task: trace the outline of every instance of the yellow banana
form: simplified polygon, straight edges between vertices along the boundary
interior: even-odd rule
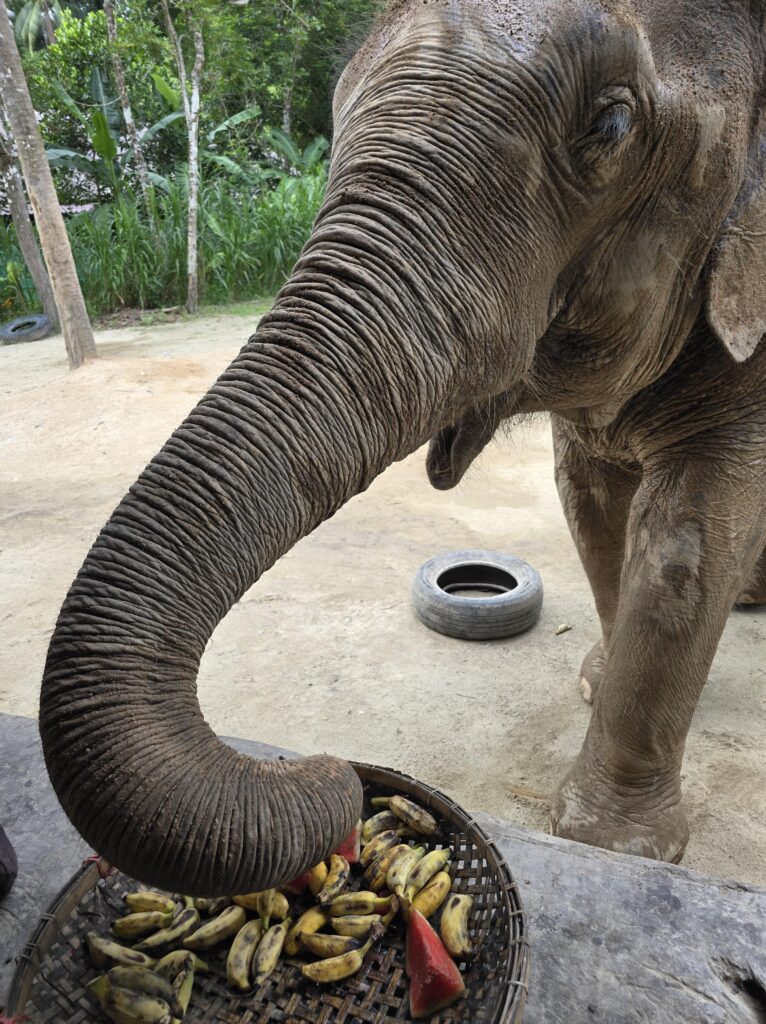
[[[411,849],[405,844],[400,844],[385,851],[370,864],[366,869],[363,876],[368,889],[378,892],[386,886],[387,875],[392,862],[402,851]]]
[[[332,917],[340,917],[354,915],[383,914],[389,911],[392,903],[392,897],[379,897],[376,893],[369,891],[359,891],[353,893],[349,893],[336,898],[329,906],[329,912]]]
[[[86,936],[86,943],[90,957],[96,967],[103,968],[119,964],[126,966],[140,966],[148,968],[154,967],[156,961],[142,952],[133,949],[129,949],[109,939],[103,937],[94,932],[89,932]]]
[[[444,868],[451,858],[451,852],[449,848],[429,852],[412,869],[407,880],[404,898],[410,903],[414,897],[430,880],[433,876]]]
[[[259,915],[264,931],[268,930],[271,919],[273,915],[277,893],[276,889],[273,888],[259,892],[257,900],[256,911]]]
[[[164,1001],[169,1005],[172,1013],[180,1016],[183,1011],[175,995],[171,982],[150,970],[142,967],[133,967],[118,966],[113,968],[108,972],[107,977],[110,986],[125,989]]]
[[[194,951],[200,951],[210,949],[236,934],[245,923],[246,919],[246,914],[243,908],[236,906],[230,906],[217,917],[207,922],[182,941],[184,948]]]
[[[234,903],[248,910],[260,913],[261,908],[270,910],[269,917],[279,921],[283,920],[289,915],[289,902],[282,892],[274,890],[241,895],[233,898]],[[273,897],[267,894],[274,893]],[[269,901],[273,901],[269,907]]]
[[[192,962],[188,962],[176,976],[173,980],[173,989],[177,1002],[181,1009],[181,1017],[185,1016],[187,1010],[191,999],[195,975],[195,969]]]
[[[373,797],[370,802],[372,807],[378,809],[388,808],[390,801],[391,797],[381,796]]]
[[[382,926],[380,916],[375,914],[367,915],[349,915],[342,917],[333,918],[331,922],[334,930],[340,935],[351,936],[358,939],[365,939],[369,937],[377,937],[377,932]]]
[[[101,975],[90,981],[86,986],[88,993],[103,1006],[105,999],[110,987],[110,982],[106,975]]]
[[[324,884],[317,896],[318,902],[322,905],[327,905],[345,889],[350,876],[350,865],[347,859],[341,855],[333,854],[330,860],[330,867]]]
[[[401,839],[406,830],[405,828],[399,828],[395,829],[389,829],[374,836],[363,848],[360,855],[360,862],[363,867],[367,867],[373,861],[387,850],[401,842]]]
[[[431,836],[437,831],[438,825],[436,819],[427,811],[415,803],[402,796],[397,795],[392,797],[389,802],[389,809],[416,833]]]
[[[424,888],[413,898],[411,906],[419,911],[424,917],[428,918],[439,909],[449,894],[452,881],[451,877],[447,871],[441,871],[434,875]]]
[[[201,914],[203,913],[210,917],[218,915],[232,903],[231,899],[227,897],[221,897],[217,898],[192,898],[191,903]]]
[[[136,912],[157,911],[163,913],[175,913],[175,903],[172,898],[152,892],[144,891],[137,892],[124,895],[124,901],[126,905],[131,912]]]
[[[200,915],[198,910],[192,907],[180,911],[173,919],[169,927],[162,929],[136,944],[136,949],[149,953],[162,951],[166,948],[179,945],[186,938],[198,929],[200,920]]]
[[[180,949],[168,954],[158,961],[154,969],[156,973],[171,981],[190,963],[195,972],[203,973],[209,971],[209,965],[189,950]]]
[[[315,898],[321,890],[325,883],[329,870],[326,863],[323,861],[310,870],[309,888]]]
[[[171,1024],[171,1013],[169,1005],[166,1001],[126,989],[114,986],[110,986],[104,998],[102,1005],[106,1013],[118,1024]]]
[[[362,945],[360,940],[351,936],[345,936],[337,934],[304,934],[301,938],[301,942],[304,948],[308,950],[316,956],[324,959],[339,956],[358,948]]]
[[[474,900],[472,896],[455,894],[449,899],[442,913],[440,925],[441,938],[445,946],[452,956],[458,959],[466,959],[472,955],[473,949],[469,936],[468,925],[470,915]]]
[[[134,913],[118,919],[112,924],[112,929],[118,937],[129,941],[138,939],[152,932],[168,927],[171,923],[173,916],[172,912],[166,913],[155,911]]]
[[[373,838],[381,832],[395,828],[399,825],[400,820],[394,813],[389,810],[383,810],[369,818],[364,822],[361,835],[363,843],[367,844]]]
[[[426,853],[426,847],[414,847],[405,846],[395,848],[400,851],[389,867],[386,878],[386,886],[399,897],[403,898],[408,880],[414,868],[424,857]]]
[[[373,944],[371,939],[358,949],[338,956],[304,965],[301,969],[304,976],[315,982],[322,984],[327,984],[347,978],[357,973],[362,966],[366,954]]]
[[[290,926],[290,918],[272,927],[267,931],[261,940],[255,952],[252,967],[254,983],[260,986],[276,967]]]
[[[259,918],[245,924],[238,932],[229,951],[226,964],[226,974],[229,985],[242,991],[248,991],[251,986],[251,970],[253,958],[257,947],[264,933],[263,925]]]
[[[303,935],[312,934],[318,931],[327,924],[330,915],[320,907],[312,907],[304,913],[290,929],[285,942],[284,949],[288,956],[296,956],[299,951]]]

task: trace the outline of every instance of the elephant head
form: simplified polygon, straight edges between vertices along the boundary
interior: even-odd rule
[[[596,418],[655,378],[675,359],[708,291],[710,321],[737,359],[749,354],[764,311],[755,300],[732,301],[731,276],[751,272],[738,246],[744,214],[757,196],[757,103],[761,79],[760,18],[753,3],[584,0],[395,0],[343,74],[334,97],[336,130],[326,200],[292,276],[242,351],[132,486],[95,542],[65,601],[50,646],[42,689],[40,724],[47,767],[63,807],[83,836],[110,861],[142,881],[203,896],[252,891],[288,879],[329,854],[360,815],[361,784],[347,763],[325,756],[275,763],[244,758],[217,740],[200,713],[194,681],[206,642],[225,613],[276,559],[388,467],[473,409],[490,408],[495,395],[511,405],[580,410]]]

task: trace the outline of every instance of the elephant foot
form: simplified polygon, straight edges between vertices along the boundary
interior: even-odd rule
[[[766,583],[759,586],[757,584],[743,589],[738,596],[735,602],[735,607],[750,606],[754,606],[766,604]]]
[[[557,836],[621,853],[675,863],[681,860],[688,841],[688,826],[681,804],[680,788],[677,782],[667,786],[632,786],[620,785],[609,779],[602,770],[597,771],[586,764],[582,753],[557,790],[551,803],[551,833]]]
[[[581,665],[579,686],[583,697],[587,703],[592,704],[598,687],[604,675],[606,663],[606,656],[603,638],[595,644],[586,655]]]

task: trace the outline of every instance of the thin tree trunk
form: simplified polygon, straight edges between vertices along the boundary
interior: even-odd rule
[[[139,139],[126,86],[123,64],[119,53],[117,39],[117,28],[113,0],[103,0],[103,5],[110,48],[110,54],[128,139],[132,150],[137,174],[146,210],[153,219],[154,206],[152,188],[149,177],[149,173],[140,139]]]
[[[40,134],[35,113],[28,90],[6,5],[6,0],[0,0],[0,92],[11,133],[16,145],[27,189],[34,212],[43,253],[55,296],[71,368],[77,368],[85,359],[96,357],[95,340],[80,286],[63,217]]]
[[[51,11],[47,0],[40,0],[41,19],[43,28],[43,34],[46,46],[53,45],[56,41],[55,33]]]
[[[197,252],[198,230],[199,158],[200,82],[204,61],[204,47],[201,29],[192,14],[190,7],[186,7],[187,24],[193,36],[195,57],[191,78],[191,96],[187,87],[187,74],[181,43],[170,13],[168,0],[161,0],[168,34],[174,50],[179,77],[188,138],[188,210],[187,233],[187,312],[197,313],[199,301],[198,261]]]
[[[27,199],[18,162],[6,123],[3,109],[0,104],[0,174],[4,181],[9,202],[11,217],[23,259],[32,278],[45,315],[55,326],[59,326],[59,318],[52,287],[34,232],[28,213]]]

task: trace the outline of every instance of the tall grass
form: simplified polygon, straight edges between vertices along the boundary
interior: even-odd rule
[[[200,293],[203,302],[222,303],[272,294],[285,281],[307,238],[325,192],[326,170],[320,165],[298,177],[285,174],[275,186],[251,187],[221,177],[204,185],[200,193],[199,248]],[[69,219],[67,227],[83,292],[91,315],[101,315],[123,307],[153,308],[182,305],[186,295],[186,227],[187,207],[184,177],[180,176],[156,194],[156,217],[152,225],[140,201],[129,195]],[[24,289],[12,286],[5,270],[7,263],[18,267],[20,258],[12,229],[0,220],[0,320],[36,308],[37,298],[28,280]]]

